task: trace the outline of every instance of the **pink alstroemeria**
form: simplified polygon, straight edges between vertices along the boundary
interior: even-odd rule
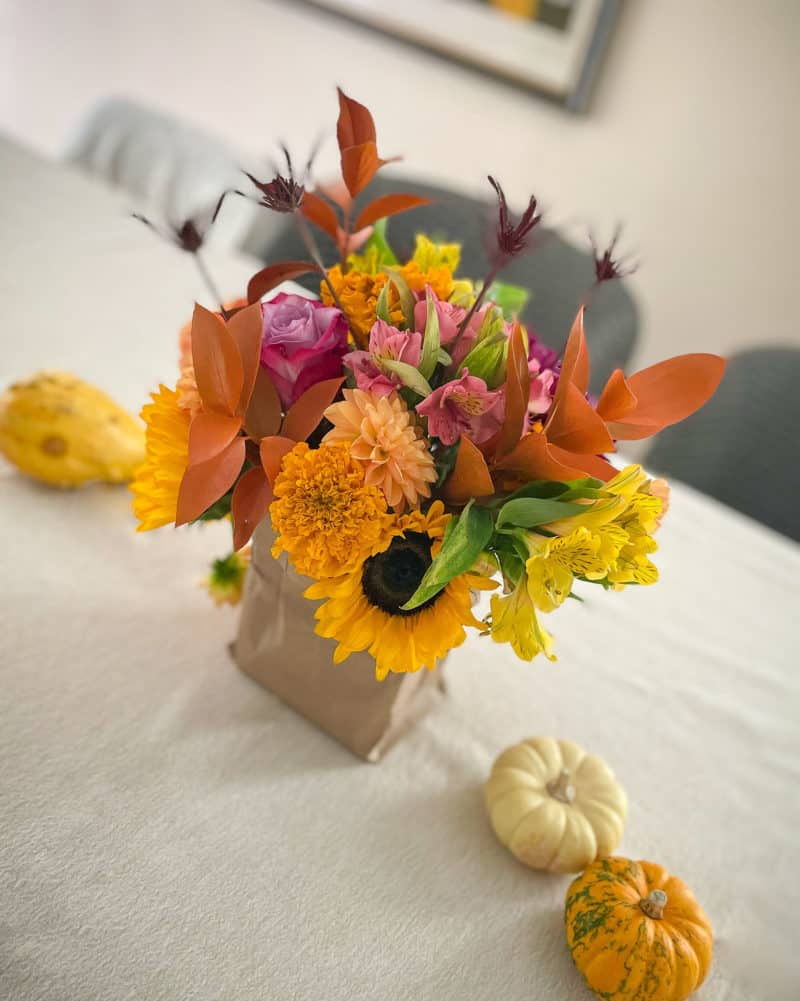
[[[462,435],[467,435],[474,443],[479,444],[488,440],[500,430],[504,416],[504,394],[502,389],[489,391],[484,380],[470,375],[465,368],[460,377],[438,388],[416,407],[417,412],[428,418],[428,432],[448,446],[456,443]]]
[[[459,326],[467,315],[467,309],[437,298],[428,285],[425,292],[430,294],[439,319],[440,344],[446,349],[457,338]],[[489,305],[478,310],[471,319],[468,326],[451,355],[453,362],[457,364],[463,360],[474,345],[478,333],[483,323]],[[427,322],[427,294],[416,303],[414,310],[415,329],[423,335]]]
[[[416,368],[420,361],[422,342],[422,335],[413,331],[402,331],[379,319],[371,328],[368,351],[356,351],[345,354],[343,363],[354,372],[358,389],[372,393],[377,396],[388,396],[402,385],[401,380],[393,374],[382,370],[379,363],[382,359],[401,361]]]
[[[530,420],[542,419],[549,411],[551,406],[556,380],[556,374],[551,368],[543,368],[537,358],[530,358],[528,363],[530,383],[528,413]]]

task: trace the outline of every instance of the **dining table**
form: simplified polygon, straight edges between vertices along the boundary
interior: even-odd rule
[[[628,794],[628,817],[618,855],[659,862],[690,885],[715,928],[715,958],[697,1001],[791,1001],[800,997],[797,941],[800,915],[800,545],[676,481],[658,541],[659,583],[618,593],[588,587],[548,619],[558,659],[524,662],[476,631],[442,666],[447,696],[376,764],[363,763],[236,668],[229,654],[239,610],[214,606],[201,583],[210,562],[231,548],[228,521],[138,534],[126,486],[102,484],[62,491],[34,482],[0,459],[0,997],[9,1001],[457,1001],[590,1001],[592,996],[567,950],[563,904],[572,876],[529,870],[500,845],[488,821],[483,789],[494,759],[508,746],[533,735],[568,739],[605,759]],[[196,300],[214,307],[191,257],[132,218],[127,194],[0,136],[0,390],[42,369],[69,370],[136,414],[159,384],[173,386],[177,377],[177,337]],[[241,295],[259,262],[233,252],[208,252],[205,263],[226,298]]]

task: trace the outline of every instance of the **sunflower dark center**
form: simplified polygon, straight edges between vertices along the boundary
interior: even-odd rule
[[[401,608],[414,593],[431,563],[431,539],[424,533],[407,532],[404,537],[395,538],[387,550],[365,560],[362,573],[362,587],[364,595],[370,603],[388,614],[403,616],[417,613],[437,600],[438,595],[412,611],[406,611]]]

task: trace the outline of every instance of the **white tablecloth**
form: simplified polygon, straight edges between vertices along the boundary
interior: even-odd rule
[[[612,596],[593,588],[551,618],[560,661],[524,664],[487,640],[473,641],[451,658],[448,699],[376,766],[363,765],[233,668],[225,649],[235,630],[235,611],[216,611],[197,584],[210,557],[226,548],[226,526],[135,535],[125,488],[99,487],[67,494],[45,490],[4,467],[0,471],[0,996],[18,1001],[248,1001],[252,998],[535,1001],[590,998],[565,948],[561,911],[569,878],[530,872],[494,840],[482,804],[482,785],[494,756],[510,742],[537,733],[571,738],[609,760],[630,795],[630,814],[621,853],[662,862],[689,882],[710,914],[718,938],[714,969],[698,996],[703,1001],[788,1001],[797,996],[799,713],[798,546],[680,486],[661,535],[661,584]],[[71,368],[135,409],[156,381],[174,379],[175,333],[201,289],[188,260],[125,217],[124,200],[6,144],[0,146],[0,292],[3,384],[42,366]],[[238,292],[253,267],[242,261],[213,262],[228,293]]]

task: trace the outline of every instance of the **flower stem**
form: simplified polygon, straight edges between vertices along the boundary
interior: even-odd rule
[[[223,305],[222,298],[199,252],[195,251],[193,255],[198,269],[205,284],[211,296],[219,305],[219,310],[223,320],[228,321],[230,315]]]
[[[474,302],[461,323],[456,337],[449,347],[449,354],[453,354],[470,322],[482,303],[488,290],[506,262],[504,261],[496,263],[492,266],[484,281],[480,291],[476,297]]]
[[[323,280],[327,286],[338,309],[339,309],[346,318],[347,314],[327,274],[318,246],[310,229],[305,219],[299,211],[293,213],[298,232],[303,242],[318,270]]]

